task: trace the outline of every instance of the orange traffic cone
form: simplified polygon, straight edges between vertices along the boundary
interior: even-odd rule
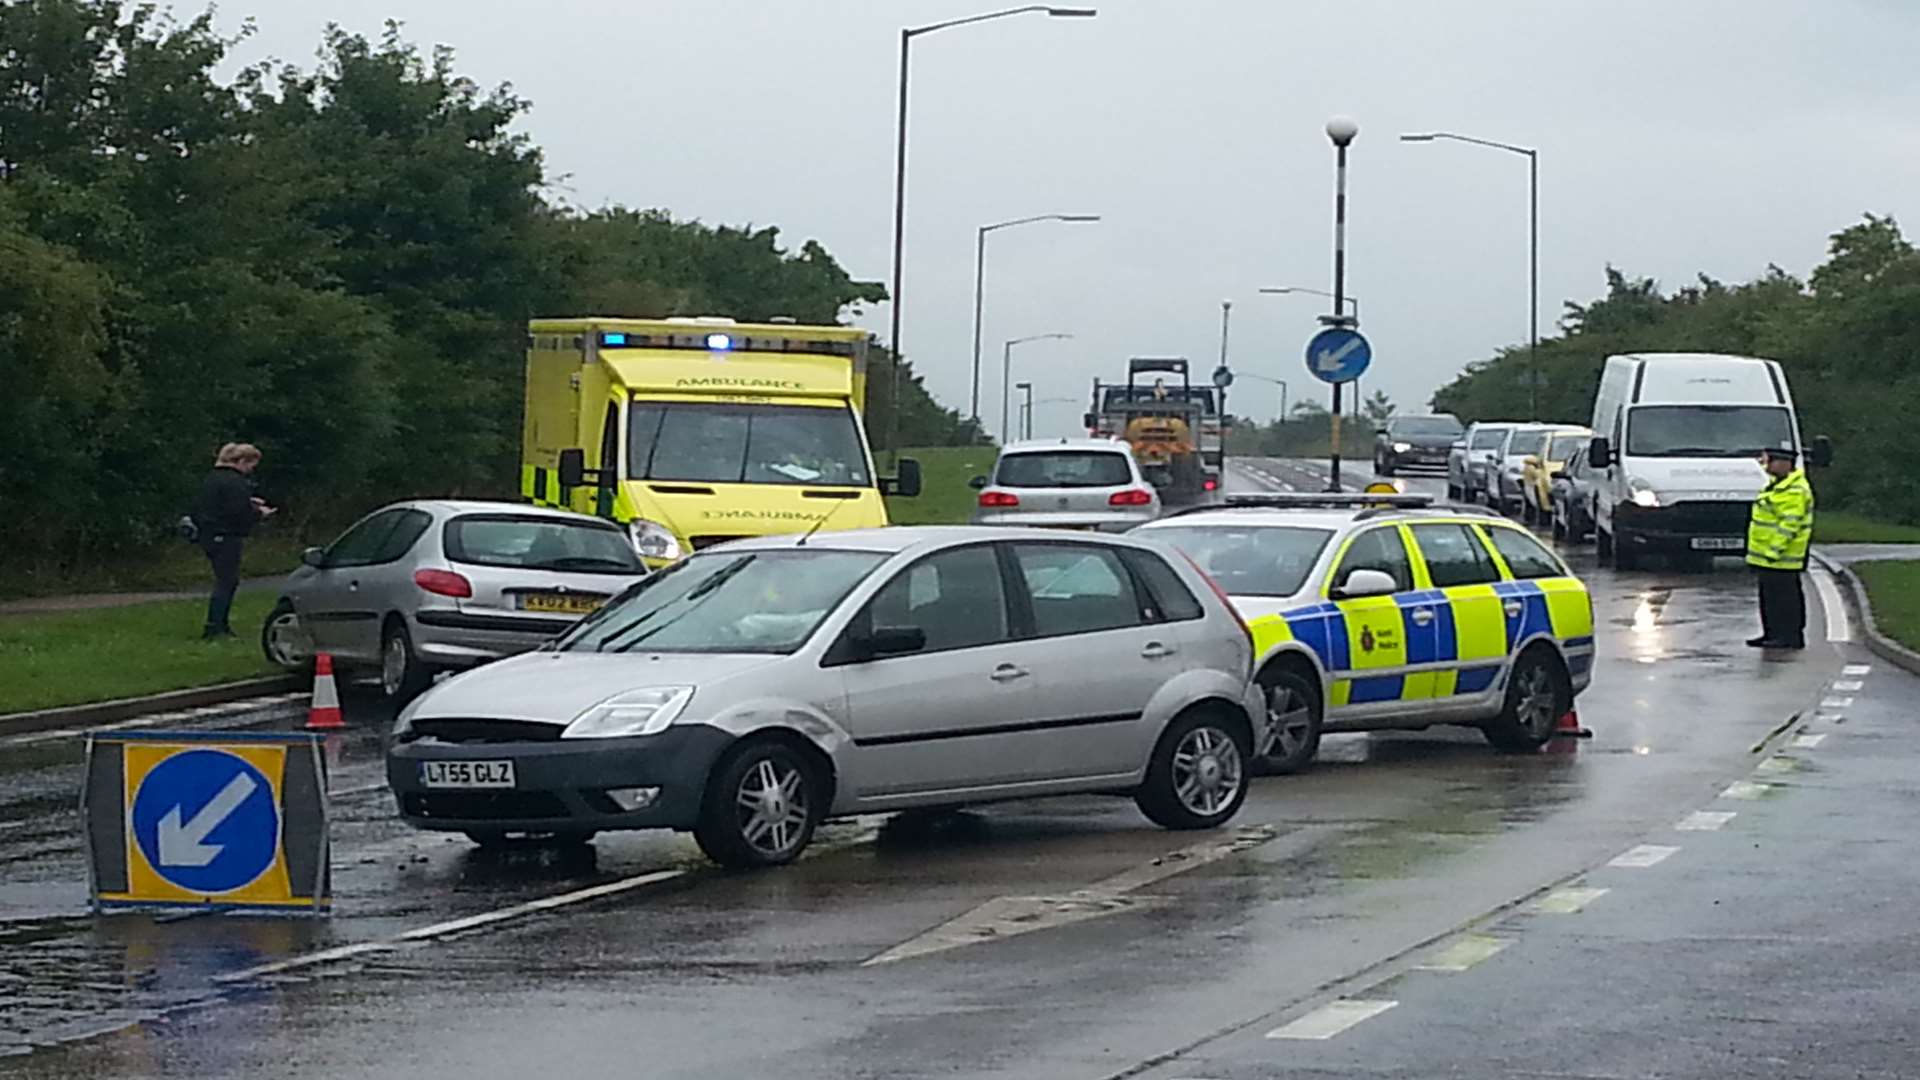
[[[1570,709],[1560,719],[1554,733],[1554,738],[1593,738],[1593,732],[1583,727],[1578,719],[1577,710]]]
[[[334,676],[331,655],[325,652],[316,654],[314,664],[315,681],[306,725],[306,730],[338,730],[346,727],[343,717]]]

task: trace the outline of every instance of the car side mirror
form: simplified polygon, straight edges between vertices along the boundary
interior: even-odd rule
[[[1823,435],[1815,437],[1807,451],[1806,459],[1809,465],[1819,468],[1823,468],[1832,464],[1833,458],[1833,447],[1829,437]]]
[[[1090,430],[1095,429],[1098,425],[1098,415],[1092,412],[1083,414],[1083,425]]]
[[[923,478],[920,462],[913,458],[901,458],[897,461],[895,477],[882,480],[882,494],[911,498],[921,495]]]
[[[1597,436],[1592,439],[1589,445],[1587,464],[1594,468],[1608,468],[1614,463],[1609,440],[1603,436]]]
[[[1338,598],[1355,598],[1373,596],[1389,595],[1399,591],[1398,583],[1392,575],[1376,569],[1361,568],[1352,571],[1341,586],[1333,594]]]
[[[325,564],[325,552],[323,548],[317,547],[306,547],[300,557],[304,565],[315,568],[322,568]]]
[[[584,450],[580,448],[568,448],[560,451],[558,461],[559,484],[564,490],[584,486],[586,481],[586,472]]]
[[[1449,449],[1463,451],[1467,449],[1467,444],[1465,440],[1455,440],[1449,444]]]
[[[989,483],[988,477],[984,475],[978,475],[971,478],[969,482],[969,487],[975,490],[981,490],[987,487]]]

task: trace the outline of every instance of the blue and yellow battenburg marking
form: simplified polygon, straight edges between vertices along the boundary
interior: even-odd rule
[[[1283,644],[1296,641],[1311,651],[1333,678],[1328,704],[1332,708],[1378,702],[1432,699],[1484,692],[1494,685],[1510,656],[1524,643],[1544,635],[1558,639],[1576,678],[1588,672],[1593,658],[1592,612],[1586,589],[1576,578],[1564,577],[1404,592],[1391,595],[1312,604],[1250,621],[1258,655],[1266,657]]]

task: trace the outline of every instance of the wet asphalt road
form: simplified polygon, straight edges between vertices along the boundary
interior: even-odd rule
[[[1313,1008],[1330,993],[1598,867],[1698,808],[1756,766],[1755,745],[1816,703],[1845,658],[1814,614],[1816,647],[1790,659],[1764,658],[1741,646],[1754,624],[1749,578],[1732,563],[1709,573],[1611,573],[1578,548],[1567,556],[1594,591],[1600,660],[1579,712],[1596,737],[1526,758],[1494,755],[1472,730],[1329,737],[1312,773],[1260,781],[1230,830],[1180,835],[1150,827],[1127,800],[1088,798],[1002,806],[937,820],[862,820],[830,826],[801,864],[768,874],[729,874],[706,866],[687,839],[647,834],[603,837],[588,849],[479,854],[462,839],[414,833],[393,822],[379,763],[380,709],[350,696],[351,732],[331,742],[336,910],[331,920],[90,918],[75,820],[78,740],[0,743],[0,1056],[0,1072],[24,1076],[524,1076],[555,1068],[612,1075],[1103,1077],[1123,1074],[1270,1075],[1294,1058],[1246,1035]],[[1316,490],[1324,464],[1251,460],[1234,465],[1230,488]],[[220,983],[221,977],[292,958],[295,966],[255,980]],[[1451,1053],[1472,1061],[1474,1029],[1462,1028]],[[326,963],[327,950],[359,943],[367,949]]]

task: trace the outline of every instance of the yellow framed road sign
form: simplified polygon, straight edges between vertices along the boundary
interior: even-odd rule
[[[325,769],[319,736],[293,733],[101,733],[88,738],[82,803],[95,911],[152,908],[204,908],[322,914],[331,906]]]

